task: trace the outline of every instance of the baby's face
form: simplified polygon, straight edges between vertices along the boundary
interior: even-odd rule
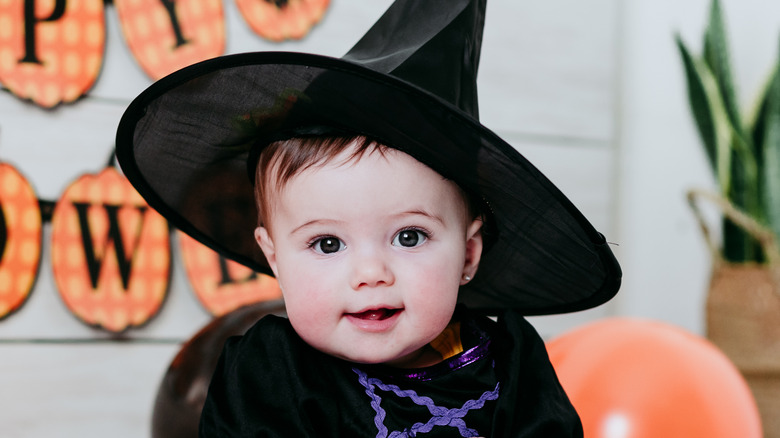
[[[322,167],[312,167],[293,177],[280,191],[274,190],[268,220],[270,228],[257,228],[256,236],[283,290],[288,316],[296,332],[310,345],[328,354],[358,363],[382,363],[403,367],[419,366],[424,346],[441,333],[451,319],[464,274],[474,276],[482,248],[479,222],[469,218],[465,202],[456,185],[404,153],[389,149],[383,155],[375,151],[347,163],[341,155]]]

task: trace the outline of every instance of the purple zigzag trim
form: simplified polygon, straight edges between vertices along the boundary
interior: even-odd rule
[[[380,397],[374,393],[373,386],[369,383],[367,375],[354,368],[353,371],[357,373],[359,378],[359,382],[366,388],[366,393],[371,399],[370,404],[377,414],[374,420],[378,430],[377,438],[386,438],[388,431],[384,423],[384,418],[386,417],[386,413],[381,406],[381,397]]]
[[[472,409],[481,409],[487,401],[498,399],[500,385],[498,382],[494,390],[485,392],[476,400],[469,400],[460,408],[448,408],[437,406],[430,397],[421,396],[412,390],[402,390],[398,386],[384,383],[380,380],[375,378],[370,378],[363,372],[353,367],[354,372],[358,375],[360,384],[365,387],[367,395],[371,398],[371,405],[377,414],[374,420],[378,430],[377,438],[403,438],[414,437],[418,433],[430,432],[436,426],[448,426],[457,428],[462,437],[475,437],[480,434],[475,430],[468,428],[462,418]],[[388,430],[384,424],[386,412],[381,406],[381,397],[374,392],[375,387],[385,391],[392,392],[400,397],[408,397],[417,405],[426,407],[433,416],[427,423],[415,423],[411,428],[404,431],[393,431],[388,436]]]

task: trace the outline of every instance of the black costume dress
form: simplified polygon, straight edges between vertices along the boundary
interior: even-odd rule
[[[314,349],[300,339],[286,319],[273,316],[264,317],[242,337],[228,339],[212,381],[200,421],[200,438],[249,437],[414,437],[581,437],[583,432],[579,418],[559,383],[546,352],[543,342],[531,325],[516,313],[509,311],[496,322],[460,309],[456,315],[460,319],[464,351],[431,367],[410,370],[352,363],[329,356]]]

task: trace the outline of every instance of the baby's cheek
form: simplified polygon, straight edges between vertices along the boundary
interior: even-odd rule
[[[299,336],[311,344],[317,344],[317,339],[327,334],[328,330],[329,322],[331,318],[331,309],[327,302],[313,294],[307,296],[307,294],[301,294],[289,298],[285,297],[285,302],[288,319]]]
[[[329,301],[327,296],[319,291],[308,288],[304,289],[298,288],[291,288],[287,287],[283,294],[288,313],[288,316],[298,317],[301,316],[308,318],[315,316],[323,316],[324,313],[327,312]]]
[[[460,281],[462,273],[462,267],[454,265],[456,263],[441,263],[439,264],[422,265],[415,267],[418,271],[415,279],[422,290],[439,295],[457,295],[457,291],[460,285]]]
[[[451,275],[447,276],[442,276],[430,275],[418,280],[419,287],[413,297],[410,298],[417,311],[428,314],[432,317],[437,316],[448,320],[457,300],[459,284],[459,280],[453,280]]]

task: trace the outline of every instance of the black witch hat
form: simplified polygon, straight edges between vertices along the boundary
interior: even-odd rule
[[[258,271],[273,275],[253,239],[253,231],[257,224],[252,185],[246,168],[254,169],[257,149],[269,140],[326,127],[367,136],[416,158],[482,201],[491,227],[490,246],[483,254],[476,278],[460,290],[460,302],[487,312],[513,308],[527,315],[572,312],[598,306],[614,296],[620,286],[621,270],[605,240],[561,192],[524,157],[478,121],[476,82],[486,0],[398,0],[348,53],[341,59],[301,53],[263,52],[232,55],[208,60],[177,71],[153,84],[131,103],[120,122],[117,135],[117,158],[125,174],[144,198],[176,227],[224,255]]]

